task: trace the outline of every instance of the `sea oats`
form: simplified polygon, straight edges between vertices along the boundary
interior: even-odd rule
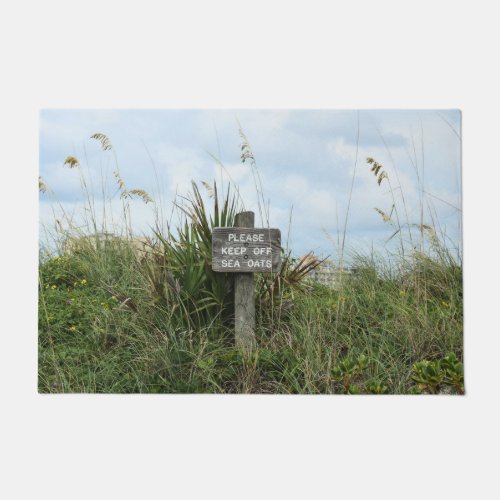
[[[112,149],[112,145],[110,140],[109,139],[105,134],[101,133],[96,133],[91,136],[91,139],[95,139],[101,143],[101,146],[104,151]]]
[[[387,214],[382,210],[376,207],[373,209],[382,216],[384,222],[390,222],[391,220],[390,216]]]
[[[47,186],[45,182],[44,181],[40,175],[39,178],[39,182],[38,180],[39,186],[39,192],[45,193],[47,190]]]
[[[79,166],[80,165],[79,161],[76,157],[72,156],[68,156],[65,160],[63,165],[66,166],[66,165],[70,168],[74,168]]]
[[[208,183],[205,181],[201,181],[202,184],[206,189],[210,198],[214,198],[215,194],[213,187]]]
[[[146,191],[139,189],[133,189],[128,191],[129,198],[132,195],[138,196],[140,198],[144,201],[144,203],[154,202],[154,201],[149,195]]]

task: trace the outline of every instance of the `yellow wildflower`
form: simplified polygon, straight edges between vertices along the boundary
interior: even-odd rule
[[[83,279],[82,279],[80,283],[83,285],[86,285],[87,284],[87,280],[85,278]]]
[[[56,286],[55,284],[51,286],[51,289],[56,289],[57,288],[57,284]]]
[[[73,331],[72,332],[76,331],[77,327],[76,329],[76,326],[71,326],[70,328],[69,326],[69,331]]]

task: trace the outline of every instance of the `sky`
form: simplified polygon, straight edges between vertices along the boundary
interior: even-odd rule
[[[320,256],[337,257],[343,241],[346,249],[364,253],[372,249],[389,250],[397,244],[399,235],[389,240],[394,231],[375,208],[391,215],[395,224],[398,216],[405,244],[418,240],[420,233],[416,225],[423,223],[433,227],[450,248],[460,247],[461,237],[461,113],[457,110],[68,110],[45,109],[40,112],[40,175],[49,189],[40,195],[40,236],[42,243],[58,218],[63,223],[83,224],[85,210],[79,170],[62,166],[68,155],[77,157],[95,201],[97,219],[103,218],[102,200],[106,198],[106,218],[115,220],[119,232],[120,196],[114,172],[117,168],[128,189],[144,189],[155,201],[147,204],[138,199],[131,201],[132,225],[136,235],[150,234],[155,222],[155,207],[169,219],[175,195],[188,196],[192,179],[198,183],[208,204],[209,197],[201,181],[227,186],[229,182],[237,185],[245,208],[256,212],[256,226],[268,225],[259,216],[259,205],[250,161],[242,162],[240,126],[248,140],[263,187],[263,197],[269,208],[269,226],[281,229],[283,243],[297,256],[311,251]],[[379,185],[366,160],[373,157],[388,175]],[[90,138],[96,132],[105,134],[112,143],[112,150],[103,151],[99,142]]]

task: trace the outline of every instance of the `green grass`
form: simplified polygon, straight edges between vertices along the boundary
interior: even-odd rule
[[[275,303],[273,313],[267,302],[256,297],[258,309],[257,348],[251,356],[245,358],[235,347],[230,319],[202,323],[196,312],[182,310],[179,302],[160,300],[143,271],[143,264],[133,251],[124,252],[127,242],[97,250],[90,249],[41,262],[40,271],[39,348],[39,392],[94,392],[117,393],[145,392],[186,393],[334,393],[343,391],[334,377],[334,368],[347,359],[365,355],[369,364],[356,381],[362,392],[369,392],[369,384],[380,383],[392,394],[408,393],[416,387],[412,377],[412,367],[417,361],[441,359],[450,351],[462,359],[462,281],[460,268],[420,256],[399,276],[392,276],[373,261],[358,262],[357,272],[345,280],[342,290],[338,291],[319,285],[312,285],[308,292],[295,291],[285,312]]]

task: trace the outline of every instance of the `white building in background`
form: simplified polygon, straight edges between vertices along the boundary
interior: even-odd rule
[[[65,239],[62,246],[62,253],[68,255],[79,250],[96,250],[111,245],[130,244],[130,248],[140,256],[144,256],[154,248],[152,240],[147,237],[124,237],[116,235],[112,233],[99,232],[93,234],[78,236],[72,236]]]
[[[308,273],[309,278],[318,283],[335,288],[337,287],[342,275],[346,276],[352,273],[352,270],[348,268],[340,268],[331,260],[327,259],[320,263],[318,266]],[[301,257],[304,259],[304,263],[316,262],[322,260],[313,255]]]

